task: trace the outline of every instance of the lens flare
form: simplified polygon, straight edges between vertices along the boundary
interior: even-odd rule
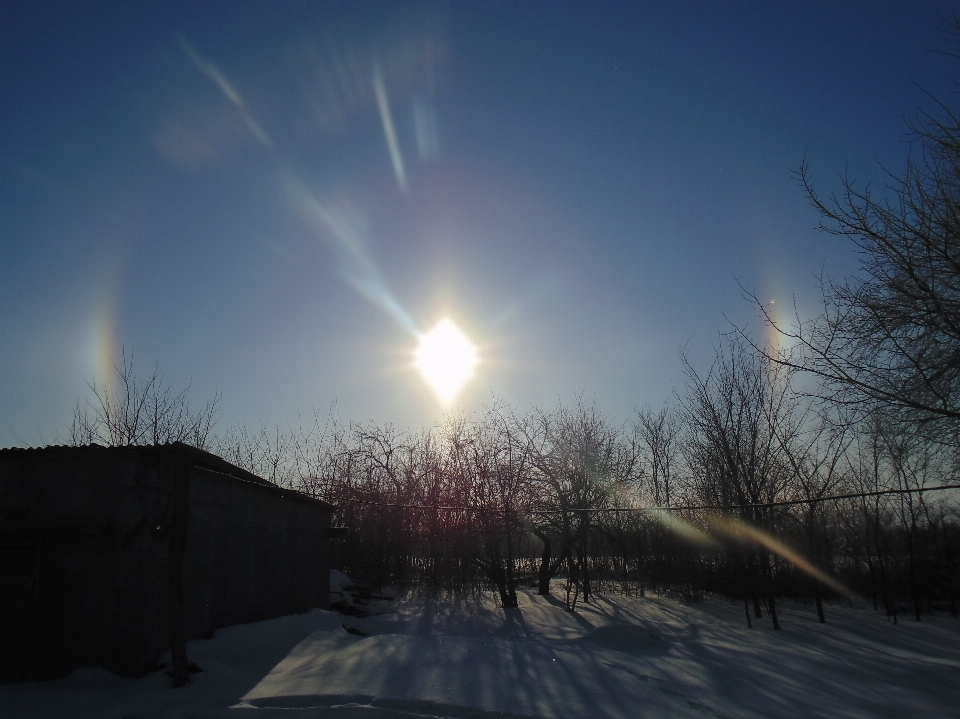
[[[416,364],[428,382],[443,402],[448,403],[454,398],[466,380],[470,377],[477,362],[476,349],[457,327],[449,319],[444,319],[432,330],[427,334],[422,336],[416,358]]]
[[[251,133],[268,149],[273,149],[273,142],[251,115],[239,92],[214,63],[202,57],[182,35],[178,35],[178,40],[184,52],[197,68],[201,72],[213,81],[230,102],[236,107]]]
[[[673,511],[668,508],[655,507],[649,512],[650,516],[661,524],[667,529],[689,542],[705,547],[715,549],[720,547],[720,543],[691,523],[675,515]]]
[[[286,184],[290,199],[297,214],[317,232],[318,236],[330,242],[339,256],[342,273],[351,286],[376,306],[383,310],[414,336],[419,336],[417,325],[389,289],[363,239],[362,223],[346,207],[338,207],[337,203],[320,203],[302,183],[292,179]]]
[[[374,67],[373,83],[379,111],[396,179],[401,192],[405,194],[409,192],[404,164],[394,124],[387,94],[379,64]]]
[[[716,515],[711,518],[711,523],[719,530],[736,539],[753,541],[786,560],[800,570],[824,584],[843,596],[850,597],[856,596],[852,591],[836,580],[814,566],[805,558],[793,549],[771,535],[739,519]]]

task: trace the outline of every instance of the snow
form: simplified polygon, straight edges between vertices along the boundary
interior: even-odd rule
[[[960,717],[960,622],[941,613],[917,623],[904,617],[897,626],[870,609],[827,605],[827,624],[818,624],[814,608],[782,601],[779,610],[783,631],[773,631],[768,620],[754,620],[754,629],[746,629],[742,605],[718,600],[689,604],[665,598],[597,597],[571,615],[558,600],[523,591],[519,609],[503,610],[488,596],[421,599],[409,596],[391,605],[386,613],[362,618],[321,611],[222,629],[212,639],[188,643],[188,657],[202,669],[184,689],[172,689],[163,670],[138,680],[122,679],[99,669],[81,669],[63,680],[0,686],[0,716],[127,719],[153,717],[393,719],[419,717],[516,717],[626,719],[641,717]]]
[[[342,595],[346,587],[353,585],[353,581],[345,574],[336,570],[330,570],[330,589],[331,595]],[[333,600],[333,596],[331,596],[331,600]]]
[[[347,591],[347,588],[354,586],[352,580],[345,574],[336,570],[330,570],[330,601],[331,605],[341,603],[351,607],[355,607],[354,597],[352,592]]]
[[[374,595],[369,587],[355,584],[347,575],[336,570],[330,570],[330,605],[332,609],[348,615],[363,617],[373,614],[383,613],[388,608],[382,601],[392,599],[381,595]]]

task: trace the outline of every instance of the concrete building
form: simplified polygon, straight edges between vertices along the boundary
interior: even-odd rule
[[[100,666],[119,675],[137,677],[151,671],[161,653],[171,649],[175,684],[187,680],[186,640],[209,637],[219,627],[329,607],[329,534],[332,505],[276,486],[205,452],[180,443],[161,446],[104,448],[98,446],[0,450],[0,682],[61,677],[81,666]]]

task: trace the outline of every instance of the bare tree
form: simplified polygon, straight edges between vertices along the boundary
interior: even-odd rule
[[[210,450],[235,465],[276,484],[288,486],[292,485],[297,477],[296,452],[298,438],[291,430],[277,425],[272,428],[262,423],[257,431],[252,431],[242,424],[230,429],[221,436],[213,436],[208,444]]]
[[[496,588],[503,608],[517,608],[518,555],[522,538],[526,533],[522,513],[529,501],[531,453],[529,444],[524,441],[512,413],[500,406],[492,406],[480,417],[467,425],[462,421],[453,423],[447,445],[456,469],[454,474],[464,485],[458,496],[465,498],[469,507],[475,508],[468,518],[468,531],[472,539],[469,556]]]
[[[682,356],[688,378],[687,394],[680,399],[687,431],[686,444],[687,460],[695,474],[696,490],[704,503],[739,507],[737,520],[760,530],[773,531],[778,519],[776,509],[768,504],[782,498],[787,478],[781,448],[787,432],[792,400],[786,368],[755,352],[742,340],[735,338],[719,351],[712,368],[704,378],[699,375],[686,357]],[[759,618],[761,581],[765,584],[769,612],[775,629],[779,629],[775,600],[777,572],[776,557],[764,548],[752,545],[741,555],[742,593],[746,604],[748,595],[753,594],[755,616]]]
[[[190,385],[178,391],[164,381],[158,367],[143,381],[136,379],[132,354],[128,359],[125,352],[120,365],[114,365],[119,388],[112,394],[106,385],[88,384],[92,397],[76,404],[69,440],[73,446],[94,443],[110,446],[139,445],[156,445],[179,441],[201,448],[207,447],[215,421],[220,397],[219,392],[197,413],[191,412],[188,400]]]
[[[639,474],[644,488],[653,501],[654,506],[669,511],[672,504],[673,477],[679,455],[678,424],[676,416],[668,405],[664,405],[661,409],[655,412],[648,406],[638,411],[634,426],[639,462]],[[672,579],[673,562],[672,549],[674,542],[673,533],[666,530],[662,521],[658,521],[653,528],[653,538],[656,553],[655,560],[656,580],[661,584]]]
[[[810,321],[798,317],[791,328],[774,320],[758,297],[750,295],[773,328],[797,351],[789,358],[768,354],[769,358],[812,373],[822,380],[822,398],[871,412],[877,405],[904,412],[923,423],[945,420],[955,433],[960,414],[960,117],[940,102],[937,116],[922,114],[912,128],[917,154],[909,159],[903,174],[888,173],[888,185],[877,194],[868,186],[860,188],[848,177],[842,177],[842,194],[823,199],[815,191],[807,164],[802,165],[798,174],[810,201],[822,217],[822,230],[851,240],[860,256],[860,275],[839,282],[822,279],[822,311]],[[954,24],[960,33],[960,19]]]
[[[678,455],[677,429],[676,420],[669,406],[665,405],[657,413],[648,407],[638,410],[634,428],[642,451],[641,469],[643,478],[649,485],[656,507],[671,507],[671,482]]]
[[[827,417],[814,413],[808,403],[794,404],[792,408],[799,411],[790,414],[786,422],[775,425],[782,455],[790,471],[789,481],[792,496],[806,501],[805,510],[799,520],[803,533],[809,558],[815,567],[824,571],[829,556],[824,538],[826,526],[822,499],[838,488],[844,480],[844,458],[851,441],[850,424],[845,421],[829,421]],[[826,622],[822,598],[822,584],[816,577],[812,577],[816,609],[820,623]]]
[[[942,458],[943,450],[940,445],[924,441],[906,427],[886,427],[882,436],[885,450],[890,462],[892,486],[899,491],[892,505],[894,517],[899,525],[906,553],[909,592],[915,619],[921,621],[921,596],[926,595],[929,599],[928,560],[929,516],[928,504],[923,492],[917,491],[933,484],[941,484],[944,478]]]
[[[893,599],[891,578],[894,552],[892,548],[889,527],[891,497],[880,493],[890,488],[884,446],[882,416],[878,413],[857,426],[851,445],[846,453],[847,473],[852,489],[862,495],[851,499],[849,505],[841,508],[840,518],[849,538],[848,543],[853,553],[859,554],[866,565],[874,607],[878,609],[878,591],[886,613],[896,624],[896,604]]]
[[[532,461],[535,466],[538,502],[534,508],[547,512],[532,517],[531,529],[544,543],[545,552],[540,565],[540,594],[549,593],[549,581],[566,563],[567,575],[566,605],[573,612],[582,591],[584,601],[589,601],[591,589],[590,564],[590,545],[599,515],[596,511],[609,506],[612,486],[634,482],[637,465],[635,446],[625,440],[620,428],[611,424],[595,407],[578,400],[573,408],[561,406],[553,413],[535,412],[529,417],[525,427],[526,437],[532,448]],[[559,555],[551,561],[550,552],[554,538],[559,542]]]

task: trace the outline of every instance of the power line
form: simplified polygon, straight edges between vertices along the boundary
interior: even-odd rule
[[[913,489],[892,489],[834,495],[817,498],[788,500],[773,502],[742,505],[706,505],[681,507],[681,509],[697,510],[714,509],[738,509],[748,507],[758,507],[789,506],[805,504],[813,504],[821,502],[855,498],[874,497],[886,495],[921,494],[925,492],[953,489],[960,489],[960,484],[950,484],[931,487],[924,487]]]
[[[354,498],[328,499],[329,502],[345,501],[359,504],[406,509],[418,509],[444,511],[507,513],[513,512],[525,514],[543,515],[560,514],[565,512],[578,513],[609,513],[694,511],[757,508],[800,505],[856,498],[875,497],[887,495],[921,494],[927,492],[954,489],[960,489],[960,484],[949,484],[930,487],[924,487],[909,489],[892,489],[832,495],[817,498],[786,500],[771,502],[744,504],[727,504],[685,505],[666,507],[652,506],[617,508],[580,508],[538,509],[522,508],[513,510],[475,506],[455,505],[404,504],[373,501]]]

